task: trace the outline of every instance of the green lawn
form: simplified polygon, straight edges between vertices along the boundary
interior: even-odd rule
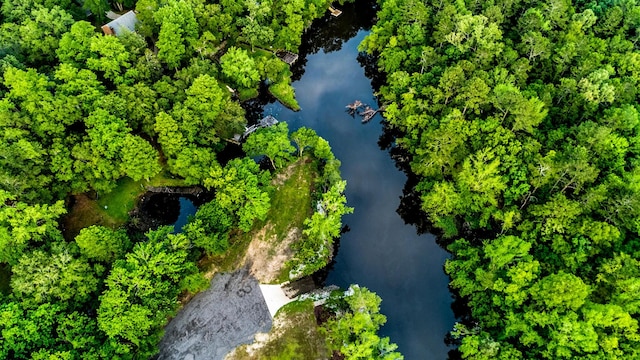
[[[280,239],[286,236],[290,228],[295,227],[302,228],[305,219],[312,214],[311,193],[314,188],[313,180],[317,177],[315,163],[311,162],[308,158],[304,157],[299,159],[293,164],[286,168],[282,169],[279,176],[286,176],[286,180],[280,186],[276,183],[274,187],[274,191],[271,197],[271,207],[267,218],[273,225],[273,235]]]
[[[167,174],[161,172],[148,181],[145,180],[135,181],[127,177],[118,181],[117,186],[113,191],[98,198],[97,202],[99,207],[104,210],[105,215],[112,219],[117,223],[122,224],[129,220],[129,212],[135,208],[138,198],[146,192],[146,187],[180,186],[185,184],[182,179],[176,179],[172,178]]]
[[[100,225],[112,228],[116,228],[126,223],[129,219],[129,212],[134,209],[140,196],[144,194],[147,186],[159,187],[166,186],[179,186],[184,185],[184,180],[171,178],[168,174],[161,172],[153,178],[148,181],[145,180],[135,181],[129,178],[124,178],[119,180],[115,189],[108,194],[100,195],[95,201],[85,194],[75,195],[75,202],[67,214],[63,219],[66,239],[73,239],[79,232],[83,228],[93,225]]]

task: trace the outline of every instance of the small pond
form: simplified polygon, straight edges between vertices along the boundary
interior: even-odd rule
[[[190,216],[195,215],[198,206],[203,203],[197,197],[184,195],[160,193],[147,193],[141,199],[135,217],[141,222],[140,227],[145,228],[155,228],[159,226],[170,225],[174,227],[174,233],[179,233],[187,222]]]

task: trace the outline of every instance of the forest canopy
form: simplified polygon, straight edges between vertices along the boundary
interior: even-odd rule
[[[599,359],[627,359],[640,357],[638,290],[640,278],[640,213],[639,162],[640,126],[638,106],[640,5],[634,0],[592,1],[549,0],[541,1],[446,1],[381,0],[377,23],[360,48],[378,56],[378,66],[387,76],[380,92],[388,125],[401,132],[396,144],[410,154],[409,170],[420,178],[415,190],[419,195],[426,218],[442,233],[453,256],[445,265],[453,286],[470,311],[454,329],[463,359],[568,358]]]
[[[274,54],[279,50],[297,51],[303,30],[327,10],[327,0],[244,1],[154,0],[108,2],[103,0],[71,1],[7,0],[0,6],[0,231],[0,339],[0,358],[23,359],[140,359],[155,355],[165,322],[179,310],[178,295],[199,292],[209,284],[196,264],[204,256],[222,255],[229,249],[231,235],[247,232],[266,217],[271,204],[271,176],[276,170],[304,157],[318,169],[316,197],[331,209],[310,219],[296,264],[299,276],[325,266],[330,257],[322,251],[340,233],[341,215],[348,212],[338,165],[327,142],[308,128],[291,135],[285,123],[250,135],[244,151],[253,157],[267,156],[274,168],[262,167],[248,156],[221,160],[220,152],[245,131],[247,120],[239,101],[257,94],[259,84],[268,79],[295,106],[289,67]],[[72,236],[58,223],[78,195],[100,199],[122,191],[125,183],[140,187],[151,182],[203,186],[214,199],[201,207],[180,234],[166,226],[140,233],[129,228],[90,223]],[[109,37],[100,31],[106,11],[136,10],[138,22],[135,31]],[[311,216],[316,204],[308,204]],[[314,260],[307,268],[302,262]]]

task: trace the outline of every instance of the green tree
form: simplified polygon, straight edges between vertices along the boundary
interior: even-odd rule
[[[301,157],[305,149],[310,147],[313,148],[315,144],[318,140],[318,136],[314,130],[306,127],[302,127],[291,134],[291,139],[295,142],[298,149],[298,156]]]
[[[21,46],[26,53],[26,57],[29,62],[38,64],[40,62],[53,62],[60,38],[69,30],[74,21],[72,16],[63,9],[57,6],[50,7],[52,8],[41,7],[37,7],[31,10],[30,16],[21,23],[18,29]]]
[[[229,246],[229,233],[233,224],[232,215],[215,200],[210,202],[199,207],[194,218],[185,226],[184,231],[185,235],[197,246],[203,248],[208,255],[221,254],[225,252]]]
[[[110,10],[110,6],[106,0],[85,0],[83,3],[83,8],[91,12],[96,18],[100,22],[106,21],[106,12]]]
[[[50,254],[39,250],[24,254],[12,269],[11,287],[15,295],[25,300],[31,299],[38,304],[47,302],[58,303],[73,302],[76,306],[84,303],[93,297],[98,287],[98,280],[93,270],[87,262],[74,257],[73,253],[69,247],[62,246]]]
[[[243,144],[243,149],[248,156],[253,157],[263,155],[267,156],[270,161],[273,168],[276,169],[280,168],[292,160],[292,155],[295,150],[289,138],[288,126],[285,122],[281,122],[273,126],[259,129],[250,135]]]
[[[60,62],[67,63],[79,68],[83,67],[86,61],[91,55],[91,44],[94,38],[98,36],[94,26],[85,21],[79,21],[72,24],[70,30],[62,35],[56,54]]]
[[[327,337],[327,342],[330,349],[339,351],[345,359],[353,360],[361,359],[400,360],[404,358],[400,353],[396,352],[397,346],[390,343],[388,338],[380,338],[376,333],[381,326],[386,322],[386,317],[379,313],[381,300],[379,296],[365,288],[353,285],[339,298],[330,299],[335,302],[328,305],[340,314],[325,323],[322,328]]]
[[[218,142],[222,139],[232,138],[236,133],[241,133],[245,122],[244,112],[238,104],[231,102],[229,92],[223,89],[215,78],[205,74],[197,77],[186,91],[187,97],[183,105],[174,108],[174,118],[181,120],[180,128],[188,141],[197,143],[205,146],[209,146]]]
[[[100,298],[100,305],[98,309],[98,326],[109,338],[141,356],[151,356],[156,352],[155,347],[160,338],[161,328],[165,323],[167,316],[173,312],[177,305],[177,296],[181,292],[180,279],[197,272],[195,265],[187,259],[189,255],[188,250],[190,244],[184,234],[172,235],[172,227],[162,227],[146,234],[147,240],[136,244],[133,249],[125,258],[116,262],[105,282],[107,288]]]
[[[4,340],[0,344],[0,355],[4,358],[10,358],[25,359],[30,358],[31,352],[35,353],[38,349],[51,348],[55,343],[55,328],[57,321],[63,317],[61,313],[61,308],[54,304],[47,303],[31,308],[26,307],[16,302],[5,302],[0,304],[0,332]]]
[[[252,88],[256,87],[260,79],[260,76],[255,61],[248,55],[247,51],[236,47],[231,47],[220,59],[222,73],[236,85],[245,88]]]
[[[157,57],[171,68],[177,69],[182,61],[188,57],[192,52],[192,48],[199,37],[199,28],[195,18],[191,5],[186,0],[168,0],[165,4],[157,9],[153,15],[155,22],[161,26],[156,45],[159,49]]]
[[[101,35],[92,38],[90,48],[92,56],[86,60],[86,64],[89,69],[102,72],[105,78],[116,83],[120,83],[124,82],[124,73],[131,65],[131,56],[124,46],[117,37],[113,36]]]
[[[140,137],[129,134],[126,134],[123,141],[121,153],[121,172],[132,179],[136,181],[143,179],[148,180],[157,174],[161,169],[159,162],[159,157],[155,149],[145,140]]]
[[[305,228],[302,233],[306,236],[300,241],[292,246],[297,250],[295,257],[291,263],[294,269],[293,274],[297,276],[311,274],[327,265],[331,257],[331,251],[334,239],[339,237],[342,227],[342,216],[353,212],[353,208],[346,206],[346,198],[343,194],[346,187],[346,181],[342,180],[332,184],[326,192],[322,194],[321,200],[316,205],[317,211],[309,218],[304,221]]]
[[[235,214],[240,229],[244,231],[249,231],[256,220],[264,220],[266,217],[271,204],[269,195],[266,189],[268,185],[268,173],[260,170],[258,165],[251,158],[244,158],[240,159],[233,159],[223,168],[212,168],[209,176],[204,181],[204,185],[208,188],[216,190],[216,201],[222,208]]]
[[[52,205],[41,204],[31,205],[17,200],[16,197],[3,190],[0,190],[0,262],[12,264],[17,264],[19,258],[33,245],[52,242],[62,239],[62,235],[59,230],[57,220],[60,216],[66,212],[63,201],[59,201]]]
[[[122,258],[130,247],[130,240],[124,230],[114,230],[101,226],[94,225],[81,230],[79,234],[75,237],[75,241],[80,250],[80,253],[89,259],[110,263],[117,259]]]

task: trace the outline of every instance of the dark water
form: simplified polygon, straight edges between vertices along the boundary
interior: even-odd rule
[[[302,49],[302,63],[297,70],[300,78],[293,84],[302,110],[295,113],[276,103],[264,104],[264,115],[272,115],[287,122],[291,131],[303,126],[315,129],[318,134],[329,141],[337,158],[342,161],[342,175],[347,181],[346,195],[350,206],[356,208],[353,214],[345,216],[344,221],[351,229],[342,236],[335,264],[328,276],[327,283],[346,287],[354,283],[367,287],[382,297],[382,312],[387,315],[387,323],[382,330],[382,334],[398,344],[406,359],[446,359],[449,349],[443,340],[453,325],[452,297],[448,289],[448,278],[442,270],[447,253],[438,246],[432,234],[418,235],[415,226],[405,224],[398,211],[407,219],[416,214],[411,208],[399,207],[407,176],[397,168],[388,151],[380,149],[379,142],[384,143],[383,128],[379,114],[365,125],[345,112],[345,105],[357,99],[377,107],[370,80],[358,60],[357,46],[368,32],[372,10],[359,3],[355,9],[345,7],[343,17],[323,19],[317,27],[312,28]]]
[[[172,224],[175,232],[181,232],[183,227],[187,223],[189,216],[195,215],[197,208],[193,202],[189,198],[185,197],[180,197],[179,200],[180,210],[177,220]]]
[[[149,227],[155,228],[164,225],[170,225],[174,227],[174,233],[178,233],[182,231],[183,226],[187,223],[189,217],[196,214],[197,206],[190,197],[172,194],[166,194],[160,193],[158,194],[148,194],[143,198],[139,207],[139,215],[147,223]]]

